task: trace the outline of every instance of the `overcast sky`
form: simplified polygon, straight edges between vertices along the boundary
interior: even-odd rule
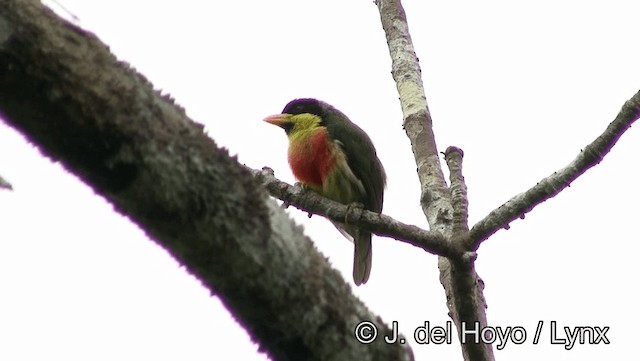
[[[408,223],[428,227],[419,207],[419,185],[410,146],[402,128],[402,116],[377,9],[370,0],[352,1],[135,1],[59,0],[77,19],[76,24],[95,33],[119,57],[145,75],[157,88],[171,94],[193,120],[205,124],[209,135],[250,167],[271,166],[279,179],[294,182],[286,161],[286,138],[282,130],[261,121],[265,116],[280,112],[289,99],[315,96],[341,109],[370,135],[389,176],[384,213]],[[403,1],[424,80],[440,152],[452,144],[465,150],[464,173],[469,188],[470,226],[515,195],[566,165],[612,121],[624,102],[640,89],[638,1],[539,1],[522,5],[512,1]],[[266,360],[217,299],[129,221],[113,211],[113,207],[59,165],[41,156],[20,134],[0,122],[0,174],[14,185],[14,192],[0,191],[0,360],[135,360],[212,360],[219,359]],[[587,360],[620,359],[636,353],[638,260],[640,237],[636,222],[640,200],[638,162],[640,135],[636,125],[627,132],[601,164],[584,174],[568,188],[487,241],[480,247],[477,269],[486,284],[487,316],[492,326],[524,328],[528,337],[522,346],[509,342],[503,350],[494,349],[497,360]],[[425,321],[444,327],[448,317],[435,257],[414,247],[385,238],[373,238],[373,269],[369,282],[353,291],[387,322],[398,321],[401,332],[408,336]],[[352,247],[327,220],[290,209],[289,213],[303,225],[320,250],[351,283]],[[550,321],[556,321],[560,337],[564,337],[564,326],[608,327],[609,345],[576,345],[570,350],[550,343]],[[417,360],[461,358],[459,345],[412,345]],[[545,321],[539,344],[532,344],[537,322]]]

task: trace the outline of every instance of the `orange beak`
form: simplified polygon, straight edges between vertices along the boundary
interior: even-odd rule
[[[264,119],[265,122],[281,127],[282,127],[285,122],[291,117],[291,114],[288,114],[284,113],[282,114],[277,114],[269,116]]]

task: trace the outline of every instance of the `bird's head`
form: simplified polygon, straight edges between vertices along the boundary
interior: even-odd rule
[[[319,127],[324,126],[322,116],[325,110],[323,103],[315,99],[296,99],[288,103],[283,110],[281,114],[277,114],[266,117],[264,121],[283,128],[286,133],[289,137],[294,137],[298,134],[310,131]]]

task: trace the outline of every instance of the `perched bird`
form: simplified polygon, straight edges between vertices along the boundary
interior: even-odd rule
[[[283,128],[289,138],[288,161],[295,177],[302,184],[326,197],[347,205],[360,204],[367,210],[381,213],[383,205],[383,194],[386,181],[385,171],[367,134],[344,114],[327,103],[314,99],[295,99],[287,104],[281,113],[264,118],[266,122]],[[371,243],[371,233],[349,224],[333,222],[340,232],[354,242],[354,254],[353,277],[356,286],[366,283],[370,275],[372,258]]]

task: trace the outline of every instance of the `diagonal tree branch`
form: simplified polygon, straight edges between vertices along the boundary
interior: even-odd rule
[[[169,252],[223,302],[254,340],[274,360],[413,360],[413,355],[407,345],[384,343],[382,335],[392,334],[390,328],[353,296],[348,285],[266,192],[250,173],[203,132],[202,126],[187,118],[184,111],[169,98],[156,92],[148,81],[126,64],[118,61],[96,37],[56,17],[37,0],[1,0],[0,13],[0,117],[34,143],[43,154],[59,162],[111,203],[115,209],[143,228],[148,236]],[[355,327],[361,320],[369,320],[377,325],[379,336],[372,344],[360,344],[354,334]]]
[[[602,161],[623,134],[640,116],[640,91],[625,102],[618,114],[601,135],[583,149],[575,159],[562,169],[543,179],[530,189],[523,193],[517,195],[490,213],[473,227],[463,242],[463,248],[475,251],[483,241],[502,228],[508,229],[509,223],[517,218],[521,218],[539,204],[553,197],[569,186],[572,182],[589,169]]]
[[[380,236],[392,238],[419,247],[432,254],[453,258],[462,258],[463,252],[455,248],[455,244],[447,242],[442,234],[438,232],[424,230],[416,226],[405,224],[385,215],[358,208],[352,208],[324,197],[312,191],[307,191],[297,186],[292,186],[274,177],[271,169],[263,169],[262,171],[250,170],[266,188],[271,195],[283,201],[287,205],[292,205],[310,214],[316,214],[335,221],[355,224]]]

